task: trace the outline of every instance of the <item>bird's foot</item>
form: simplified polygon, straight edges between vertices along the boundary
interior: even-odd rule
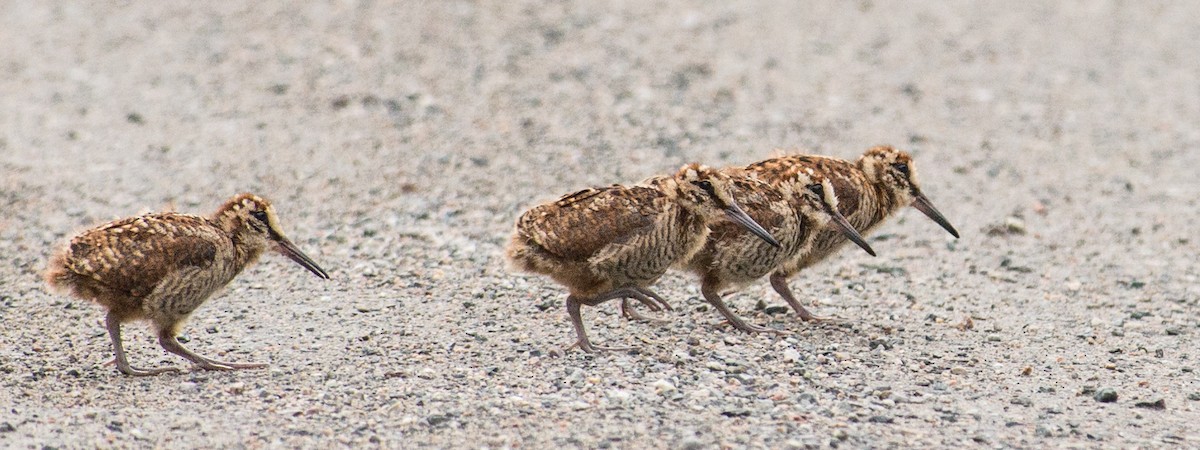
[[[193,362],[203,369],[210,370],[229,370],[252,369],[256,369],[268,367],[268,364],[264,363],[237,363],[217,361],[202,357],[198,360],[194,360]]]
[[[149,369],[134,367],[126,363],[122,363],[120,360],[115,359],[105,364],[108,365],[116,365],[119,371],[127,375],[134,376],[153,376],[165,373],[182,373],[181,369],[173,367],[159,368]]]

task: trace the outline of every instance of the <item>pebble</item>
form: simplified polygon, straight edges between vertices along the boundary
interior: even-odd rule
[[[793,348],[788,348],[783,351],[782,357],[785,362],[793,363],[797,363],[801,361],[802,357],[799,351]]]
[[[778,305],[772,305],[774,306],[769,306],[763,309],[763,312],[770,315],[783,314],[788,312],[789,310],[788,306]]]
[[[1139,402],[1135,403],[1135,407],[1151,409],[1158,410],[1165,410],[1166,408],[1165,400],[1161,398],[1153,401],[1147,401]]]
[[[586,402],[582,401],[575,401],[567,405],[573,410],[579,411],[586,410],[592,408],[592,405]]]
[[[199,385],[194,382],[188,381],[180,383],[180,389],[186,392],[195,392],[199,391]]]
[[[703,449],[707,447],[706,443],[697,437],[693,436],[689,436],[682,439],[678,444],[678,448],[681,450],[699,450]]]
[[[619,389],[612,389],[607,392],[607,396],[611,399],[623,402],[628,400],[632,397],[632,393],[628,391]]]
[[[653,383],[652,386],[657,394],[664,394],[668,393],[673,392],[677,389],[674,384],[669,381],[665,379],[660,379]]]
[[[1117,392],[1113,389],[1109,388],[1098,389],[1094,396],[1094,400],[1104,403],[1112,403],[1118,401],[1118,396]]]

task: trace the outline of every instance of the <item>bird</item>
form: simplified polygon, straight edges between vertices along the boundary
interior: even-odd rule
[[[813,155],[791,155],[760,161],[746,166],[746,170],[753,173],[761,179],[775,186],[792,183],[789,176],[800,167],[810,168],[815,172],[823,175],[831,182],[839,199],[838,210],[862,234],[867,234],[904,206],[910,205],[923,213],[957,239],[959,233],[923,193],[917,180],[916,168],[910,154],[890,146],[876,146],[866,150],[854,163],[833,157]],[[827,258],[841,248],[848,240],[840,231],[826,228],[815,236],[811,251],[799,255],[784,264],[769,277],[774,290],[806,321],[822,320],[809,311],[796,299],[786,281],[790,276]]]
[[[173,367],[148,369],[131,366],[122,345],[121,325],[140,319],[150,322],[163,349],[187,359],[204,370],[223,370],[262,368],[267,364],[222,362],[199,355],[184,347],[177,338],[186,319],[214,293],[234,279],[244,268],[253,263],[269,248],[283,254],[322,279],[329,279],[329,275],[291,242],[281,230],[275,210],[270,202],[256,195],[243,193],[229,199],[208,217],[173,212],[153,213],[115,220],[80,233],[53,252],[43,277],[52,290],[95,302],[106,309],[106,327],[113,345],[117,370],[129,376],[144,376],[181,371]]]
[[[745,322],[732,311],[722,299],[722,293],[753,282],[770,274],[786,261],[800,257],[811,250],[814,239],[826,226],[856,243],[871,255],[876,254],[838,210],[838,198],[830,181],[810,168],[797,167],[787,175],[790,181],[773,186],[741,167],[729,167],[721,170],[734,184],[735,199],[751,217],[780,242],[781,247],[769,246],[730,223],[715,223],[703,248],[688,261],[684,268],[700,276],[702,296],[736,329],[747,332],[779,332],[774,329]]]
[[[529,209],[518,218],[506,255],[513,267],[521,271],[545,275],[567,288],[566,308],[576,334],[576,341],[568,349],[576,346],[588,353],[600,350],[623,350],[627,347],[597,347],[588,340],[581,317],[581,305],[596,306],[611,299],[631,297],[654,309],[660,306],[669,310],[671,306],[647,288],[680,261],[688,259],[703,246],[711,225],[728,219],[771,245],[780,246],[779,242],[745,213],[736,201],[732,192],[735,188],[728,177],[709,167],[693,163],[684,166],[673,175],[652,177],[636,185],[617,185],[584,189]]]

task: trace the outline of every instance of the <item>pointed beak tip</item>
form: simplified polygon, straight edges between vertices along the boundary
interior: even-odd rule
[[[958,232],[949,222],[940,211],[937,210],[928,199],[921,193],[917,192],[911,205],[928,217],[957,239],[960,237]]]
[[[279,251],[285,256],[292,260],[320,278],[327,280],[330,278],[326,271],[305,254],[296,247],[293,243],[285,239],[279,241]]]

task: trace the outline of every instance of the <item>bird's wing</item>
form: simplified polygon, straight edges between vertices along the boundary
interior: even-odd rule
[[[92,279],[118,292],[125,292],[134,297],[143,297],[151,293],[165,276],[183,269],[205,268],[212,265],[217,255],[217,241],[221,237],[203,218],[178,214],[154,214],[115,221],[84,233],[71,240],[66,259],[67,265],[72,272]]]
[[[859,190],[870,186],[861,171],[853,163],[843,160],[834,158],[817,156],[803,156],[798,158],[831,181],[835,195],[838,200],[838,210],[846,217],[853,217],[862,206],[861,201],[863,193]]]
[[[791,180],[798,171],[810,168],[830,180],[838,200],[838,209],[844,216],[851,217],[860,207],[861,193],[858,188],[867,184],[859,169],[849,162],[835,158],[813,155],[791,155],[757,162],[746,167],[762,179],[774,185]],[[795,188],[802,189],[802,185]]]
[[[544,250],[561,258],[580,261],[588,259],[610,244],[625,242],[653,226],[662,206],[662,194],[653,188],[638,186],[627,187],[615,185],[609,187],[586,189],[565,196],[554,202],[541,205],[532,209],[522,216],[518,225],[519,230]]]
[[[790,212],[786,207],[786,200],[779,190],[770,184],[755,177],[751,177],[749,172],[741,171],[725,170],[731,177],[734,198],[742,209],[757,223],[769,232],[777,230],[789,220],[794,220],[786,213]],[[713,240],[727,239],[727,236],[736,236],[750,233],[745,227],[730,220],[720,220],[710,225],[712,233],[708,239]]]

